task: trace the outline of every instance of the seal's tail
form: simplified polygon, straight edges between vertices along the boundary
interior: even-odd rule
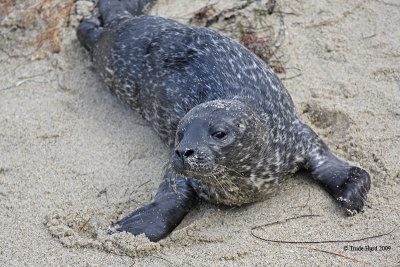
[[[308,157],[307,168],[311,170],[314,177],[319,180],[329,193],[351,213],[362,211],[364,206],[367,202],[367,194],[370,188],[371,181],[368,173],[362,169],[351,165],[345,161],[337,157],[315,133],[311,129],[306,126],[309,130],[308,134],[309,144],[311,144],[309,148]]]

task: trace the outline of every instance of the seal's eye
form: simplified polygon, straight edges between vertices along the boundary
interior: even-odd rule
[[[221,131],[218,131],[214,133],[211,135],[215,138],[220,140],[224,138],[225,136],[226,138],[226,133]]]

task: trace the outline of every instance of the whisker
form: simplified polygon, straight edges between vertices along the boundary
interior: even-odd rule
[[[215,165],[222,168],[222,169],[231,171],[241,176],[241,177],[245,177],[243,174],[235,170],[223,165],[215,163]]]

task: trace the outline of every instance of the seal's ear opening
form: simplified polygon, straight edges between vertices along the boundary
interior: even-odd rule
[[[370,188],[370,176],[365,170],[351,165],[335,156],[324,143],[318,143],[310,150],[308,166],[310,168],[314,177],[319,180],[329,193],[340,203],[345,207],[350,214],[353,214],[362,211],[364,206],[367,202],[367,194]]]

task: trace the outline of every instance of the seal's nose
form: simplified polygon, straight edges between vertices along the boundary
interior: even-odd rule
[[[190,157],[190,156],[194,154],[194,150],[185,148],[181,149],[177,148],[175,151],[175,153],[180,159],[184,160]]]

